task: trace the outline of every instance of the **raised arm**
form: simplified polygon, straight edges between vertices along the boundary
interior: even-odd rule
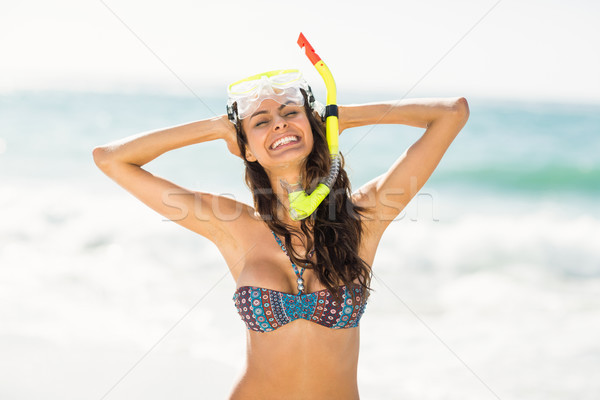
[[[140,167],[168,151],[190,145],[218,139],[224,139],[232,153],[236,154],[235,129],[225,115],[209,119],[190,123],[152,132],[143,133],[97,147],[93,151],[94,161],[105,174],[151,208],[171,220],[206,237],[214,242],[220,239],[227,230],[227,224],[242,213],[244,205],[226,197],[191,191],[150,173]]]
[[[447,99],[414,99],[395,102],[339,107],[340,130],[371,124],[400,124],[425,128],[424,134],[400,156],[387,172],[364,185],[354,195],[354,200],[359,204],[370,208],[373,212],[371,216],[382,232],[418,192],[431,175],[449,146],[468,120],[469,108],[465,98],[449,98]],[[389,146],[393,144],[386,143],[382,145]]]

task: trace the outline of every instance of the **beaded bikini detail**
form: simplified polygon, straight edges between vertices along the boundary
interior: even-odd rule
[[[367,304],[362,286],[357,285],[351,290],[345,285],[337,288],[342,298],[342,304],[338,304],[333,295],[327,288],[313,293],[305,293],[302,276],[304,268],[299,271],[296,265],[290,260],[297,278],[299,293],[295,294],[286,293],[270,289],[251,286],[242,286],[235,291],[233,298],[237,310],[248,329],[260,332],[269,332],[297,319],[304,319],[332,329],[352,328],[358,326]],[[272,232],[279,245],[289,258],[287,251],[279,238]]]

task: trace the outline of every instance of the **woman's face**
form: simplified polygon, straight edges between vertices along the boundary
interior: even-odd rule
[[[248,143],[246,158],[250,161],[258,161],[264,168],[301,162],[311,153],[313,146],[313,139],[312,130],[303,105],[298,105],[290,101],[285,105],[271,99],[267,99],[262,102],[255,112],[242,120],[242,126],[246,135]]]

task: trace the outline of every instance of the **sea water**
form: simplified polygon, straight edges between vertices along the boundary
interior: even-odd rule
[[[374,264],[373,292],[361,323],[361,351],[357,374],[362,399],[596,399],[600,397],[600,206],[600,106],[470,100],[471,117],[424,188],[389,227],[381,241]],[[224,98],[143,94],[107,94],[51,92],[22,92],[0,95],[0,398],[5,399],[165,399],[225,399],[244,364],[246,330],[230,300],[236,285],[217,249],[207,240],[162,218],[104,176],[94,165],[91,154],[93,147],[125,136],[210,117],[223,111]],[[243,163],[228,152],[223,142],[209,142],[170,152],[145,166],[151,172],[189,188],[226,195],[251,204],[250,193],[243,183]],[[424,130],[399,126],[374,126],[344,131],[340,141],[354,189],[386,171]]]

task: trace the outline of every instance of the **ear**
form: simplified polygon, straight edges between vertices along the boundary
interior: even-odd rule
[[[257,160],[250,151],[251,150],[246,149],[246,158],[249,162],[253,162],[257,161]]]

